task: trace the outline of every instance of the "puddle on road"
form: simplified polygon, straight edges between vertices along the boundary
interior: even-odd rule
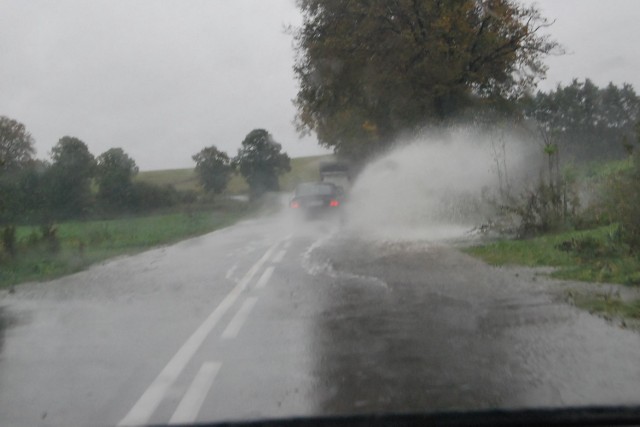
[[[389,290],[389,288],[386,282],[374,276],[361,275],[342,270],[336,270],[334,261],[329,257],[320,253],[319,249],[338,237],[338,230],[319,238],[309,246],[302,256],[302,265],[306,272],[312,276],[323,275],[328,277],[339,283],[348,282],[354,284],[372,285],[378,287]]]

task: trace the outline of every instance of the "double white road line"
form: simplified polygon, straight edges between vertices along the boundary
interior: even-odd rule
[[[241,294],[247,287],[257,273],[270,258],[278,246],[280,242],[275,242],[264,254],[247,272],[238,283],[187,340],[167,364],[123,419],[119,422],[117,426],[134,426],[147,424],[149,420],[181,373],[201,346],[216,325],[233,305]],[[171,424],[189,422],[194,421],[215,378],[221,366],[221,362],[210,362],[204,364],[182,400],[170,421]],[[229,339],[237,336],[242,325],[257,302],[257,298],[249,297],[243,304],[222,334],[222,338]],[[273,267],[269,266],[264,272],[256,285],[256,289],[264,287],[273,273]],[[288,247],[288,241],[284,248],[274,257],[273,262],[281,261]]]

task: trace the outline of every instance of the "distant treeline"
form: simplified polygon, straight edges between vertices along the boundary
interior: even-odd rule
[[[134,180],[138,170],[136,163],[122,148],[112,148],[95,157],[84,142],[76,137],[63,136],[53,148],[48,160],[35,159],[34,140],[23,124],[11,118],[0,116],[0,227],[21,224],[38,224],[47,226],[58,222],[75,219],[106,218],[134,214],[142,214],[197,202],[203,202],[202,206],[210,206],[216,196],[225,191],[231,175],[235,172],[239,173],[249,185],[249,194],[252,199],[259,198],[265,191],[279,191],[278,176],[290,170],[290,160],[281,147],[265,129],[253,129],[243,141],[236,157],[232,158],[214,146],[206,147],[193,156],[196,174],[202,191],[178,191],[171,185],[160,185]]]
[[[640,99],[630,84],[624,84],[620,87],[611,83],[604,88],[600,88],[587,78],[584,83],[574,79],[570,85],[564,87],[559,85],[556,89],[547,93],[539,92],[535,95],[524,96],[518,103],[516,113],[537,126],[549,143],[556,145],[562,159],[578,161],[592,161],[621,159],[629,155],[636,140],[636,128],[640,120]]]
[[[49,160],[36,159],[33,139],[22,123],[0,115],[0,224],[36,223],[86,217],[149,212],[153,210],[194,202],[197,198],[196,192],[181,192],[170,186],[160,186],[133,180],[138,171],[135,161],[120,148],[112,148],[95,157],[81,139],[69,136],[62,137],[53,149]],[[613,84],[601,89],[588,79],[582,82],[575,80],[568,86],[558,86],[555,90],[522,96],[506,104],[472,110],[469,116],[475,122],[494,126],[505,120],[523,124],[539,132],[547,147],[552,147],[562,161],[595,161],[621,159],[630,154],[636,142],[640,111],[640,99],[631,85],[625,84],[620,87]],[[258,128],[248,135],[236,157],[232,159],[212,146],[193,156],[199,180],[206,193],[217,194],[224,190],[233,169],[240,172],[250,184],[252,195],[258,195],[267,190],[278,190],[277,176],[289,169],[289,159],[267,131]]]
[[[53,148],[49,160],[35,159],[34,141],[24,125],[8,117],[0,117],[0,224],[31,224],[55,222],[70,219],[112,216],[118,214],[129,214],[142,213],[194,201],[196,196],[194,192],[180,192],[171,186],[160,186],[132,180],[138,171],[135,161],[120,148],[112,148],[96,157],[89,150],[86,144],[78,138],[68,136],[62,137]]]

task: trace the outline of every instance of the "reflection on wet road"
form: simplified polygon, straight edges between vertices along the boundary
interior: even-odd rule
[[[249,221],[212,234],[131,257],[123,257],[70,277],[47,283],[23,285],[0,299],[0,425],[126,425],[282,417],[306,415],[491,408],[640,403],[640,336],[554,300],[545,281],[515,275],[489,267],[440,242],[363,238],[338,225],[319,222],[294,227],[285,217]]]

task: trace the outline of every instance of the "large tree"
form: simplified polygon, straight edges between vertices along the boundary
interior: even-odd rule
[[[233,165],[238,169],[249,185],[251,197],[256,198],[268,191],[279,191],[279,185],[278,176],[291,170],[290,165],[290,157],[285,153],[281,152],[282,146],[274,140],[272,136],[264,129],[254,129],[245,138],[242,142],[242,147],[238,150],[238,154],[233,160]]]
[[[35,152],[33,139],[22,123],[5,116],[0,116],[0,224],[16,220],[20,217],[24,219],[26,211],[30,209],[27,205],[31,206],[35,192],[23,193],[24,189],[32,190],[29,185],[35,168],[35,162],[32,157]]]
[[[29,163],[35,153],[34,141],[30,134],[22,123],[5,116],[0,116],[0,174],[7,171],[14,170]]]
[[[111,148],[96,158],[96,181],[98,185],[98,199],[106,209],[119,210],[132,206],[133,202],[133,189],[132,182],[133,178],[138,172],[138,168],[134,160],[127,155],[121,148]]]
[[[232,171],[231,161],[226,153],[219,150],[214,146],[203,148],[200,152],[191,157],[196,163],[195,171],[202,186],[208,193],[218,194],[225,190],[230,179]]]
[[[53,162],[48,171],[48,187],[47,192],[53,212],[60,217],[75,217],[85,215],[92,205],[91,182],[95,172],[95,159],[84,142],[75,137],[65,136],[52,148],[51,157]]]
[[[549,24],[534,7],[524,7],[511,0],[458,0],[436,1],[404,0],[343,1],[339,0],[297,0],[304,19],[302,27],[295,32],[298,56],[295,71],[301,85],[296,100],[298,111],[297,121],[300,131],[315,131],[321,144],[333,148],[340,153],[359,156],[374,152],[390,143],[399,134],[455,115],[469,107],[488,100],[500,101],[513,98],[532,86],[546,71],[541,58],[555,48],[556,44],[538,31]]]

